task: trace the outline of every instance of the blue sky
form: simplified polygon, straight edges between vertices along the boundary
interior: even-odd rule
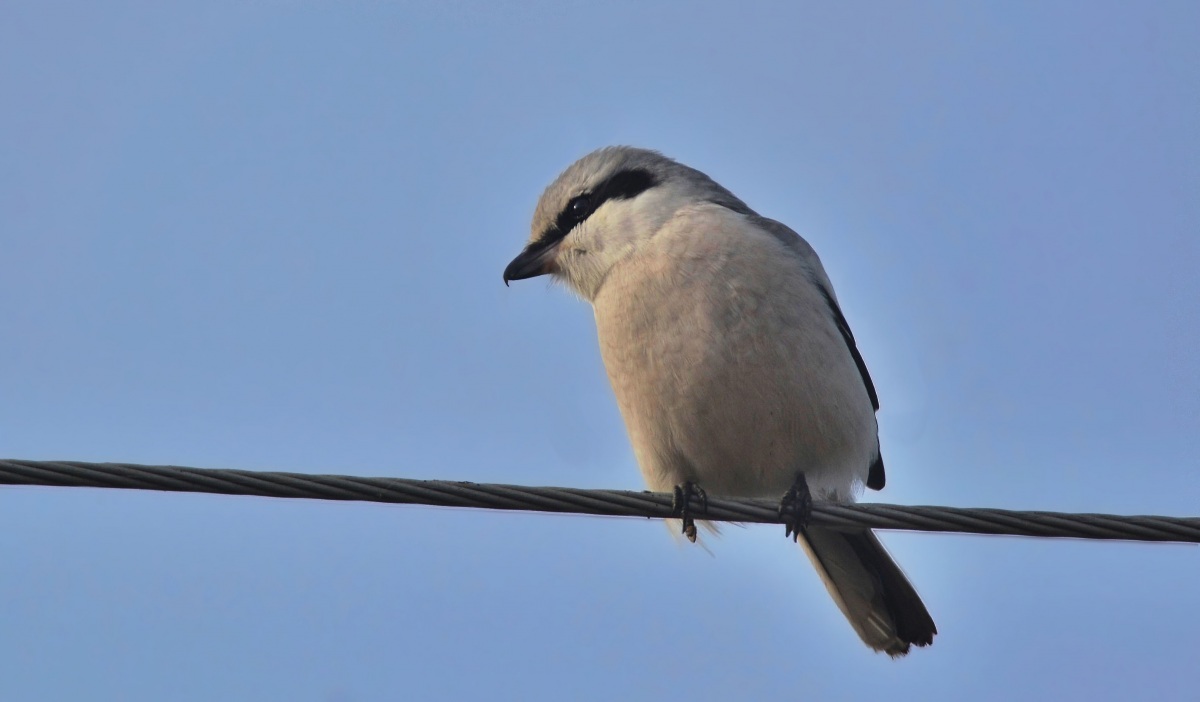
[[[1188,515],[1200,513],[1200,8],[1195,3],[480,3],[260,2],[138,3],[6,2],[0,9],[0,329],[0,456],[640,489],[641,481],[602,368],[587,305],[538,281],[503,288],[500,272],[524,242],[536,197],[561,168],[592,148],[618,142],[655,148],[709,173],[762,213],[790,224],[820,251],[879,390],[888,489],[870,499],[902,503]],[[87,700],[694,699],[1167,699],[1195,699],[1200,554],[1194,547],[891,533],[883,536],[927,601],[941,632],[934,646],[895,662],[862,647],[782,528],[731,528],[707,555],[647,521],[211,496],[43,488],[0,488],[0,700]]]

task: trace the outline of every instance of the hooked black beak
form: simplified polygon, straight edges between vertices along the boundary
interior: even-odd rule
[[[549,273],[548,264],[552,261],[558,242],[551,242],[537,241],[530,244],[515,258],[508,264],[503,274],[503,279],[506,287],[510,281],[531,278]]]

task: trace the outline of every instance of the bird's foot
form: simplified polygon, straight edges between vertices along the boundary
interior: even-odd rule
[[[812,497],[803,472],[798,472],[792,486],[782,497],[779,508],[779,516],[784,519],[786,531],[785,536],[798,540],[802,530],[808,524],[812,511]]]
[[[675,516],[682,520],[682,532],[690,542],[695,543],[697,538],[697,530],[692,513],[692,500],[698,498],[700,502],[700,514],[706,514],[708,507],[707,493],[696,484],[687,480],[684,484],[675,486],[673,491],[672,510]]]

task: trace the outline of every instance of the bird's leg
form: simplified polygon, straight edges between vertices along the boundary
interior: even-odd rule
[[[700,514],[706,514],[708,507],[707,493],[696,484],[691,481],[687,481],[681,485],[676,485],[673,491],[672,510],[674,515],[682,519],[682,532],[690,542],[695,543],[697,536],[697,531],[694,520],[691,514],[692,510],[691,502],[694,497],[698,497],[700,501]]]
[[[812,513],[812,497],[803,472],[797,472],[795,481],[792,486],[782,497],[779,508],[779,516],[785,520],[785,536],[798,540],[802,529],[807,525]]]

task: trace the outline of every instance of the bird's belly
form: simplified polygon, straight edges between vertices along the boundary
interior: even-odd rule
[[[852,499],[856,481],[863,481],[877,446],[874,414],[850,354],[831,323],[803,311],[821,308],[794,303],[801,290],[782,289],[766,290],[718,288],[722,295],[673,294],[661,296],[654,307],[638,306],[636,295],[596,316],[605,365],[645,479],[651,489],[665,490],[690,479],[714,494],[741,496],[778,496],[792,485],[798,472],[803,472],[816,495],[842,500]]]

